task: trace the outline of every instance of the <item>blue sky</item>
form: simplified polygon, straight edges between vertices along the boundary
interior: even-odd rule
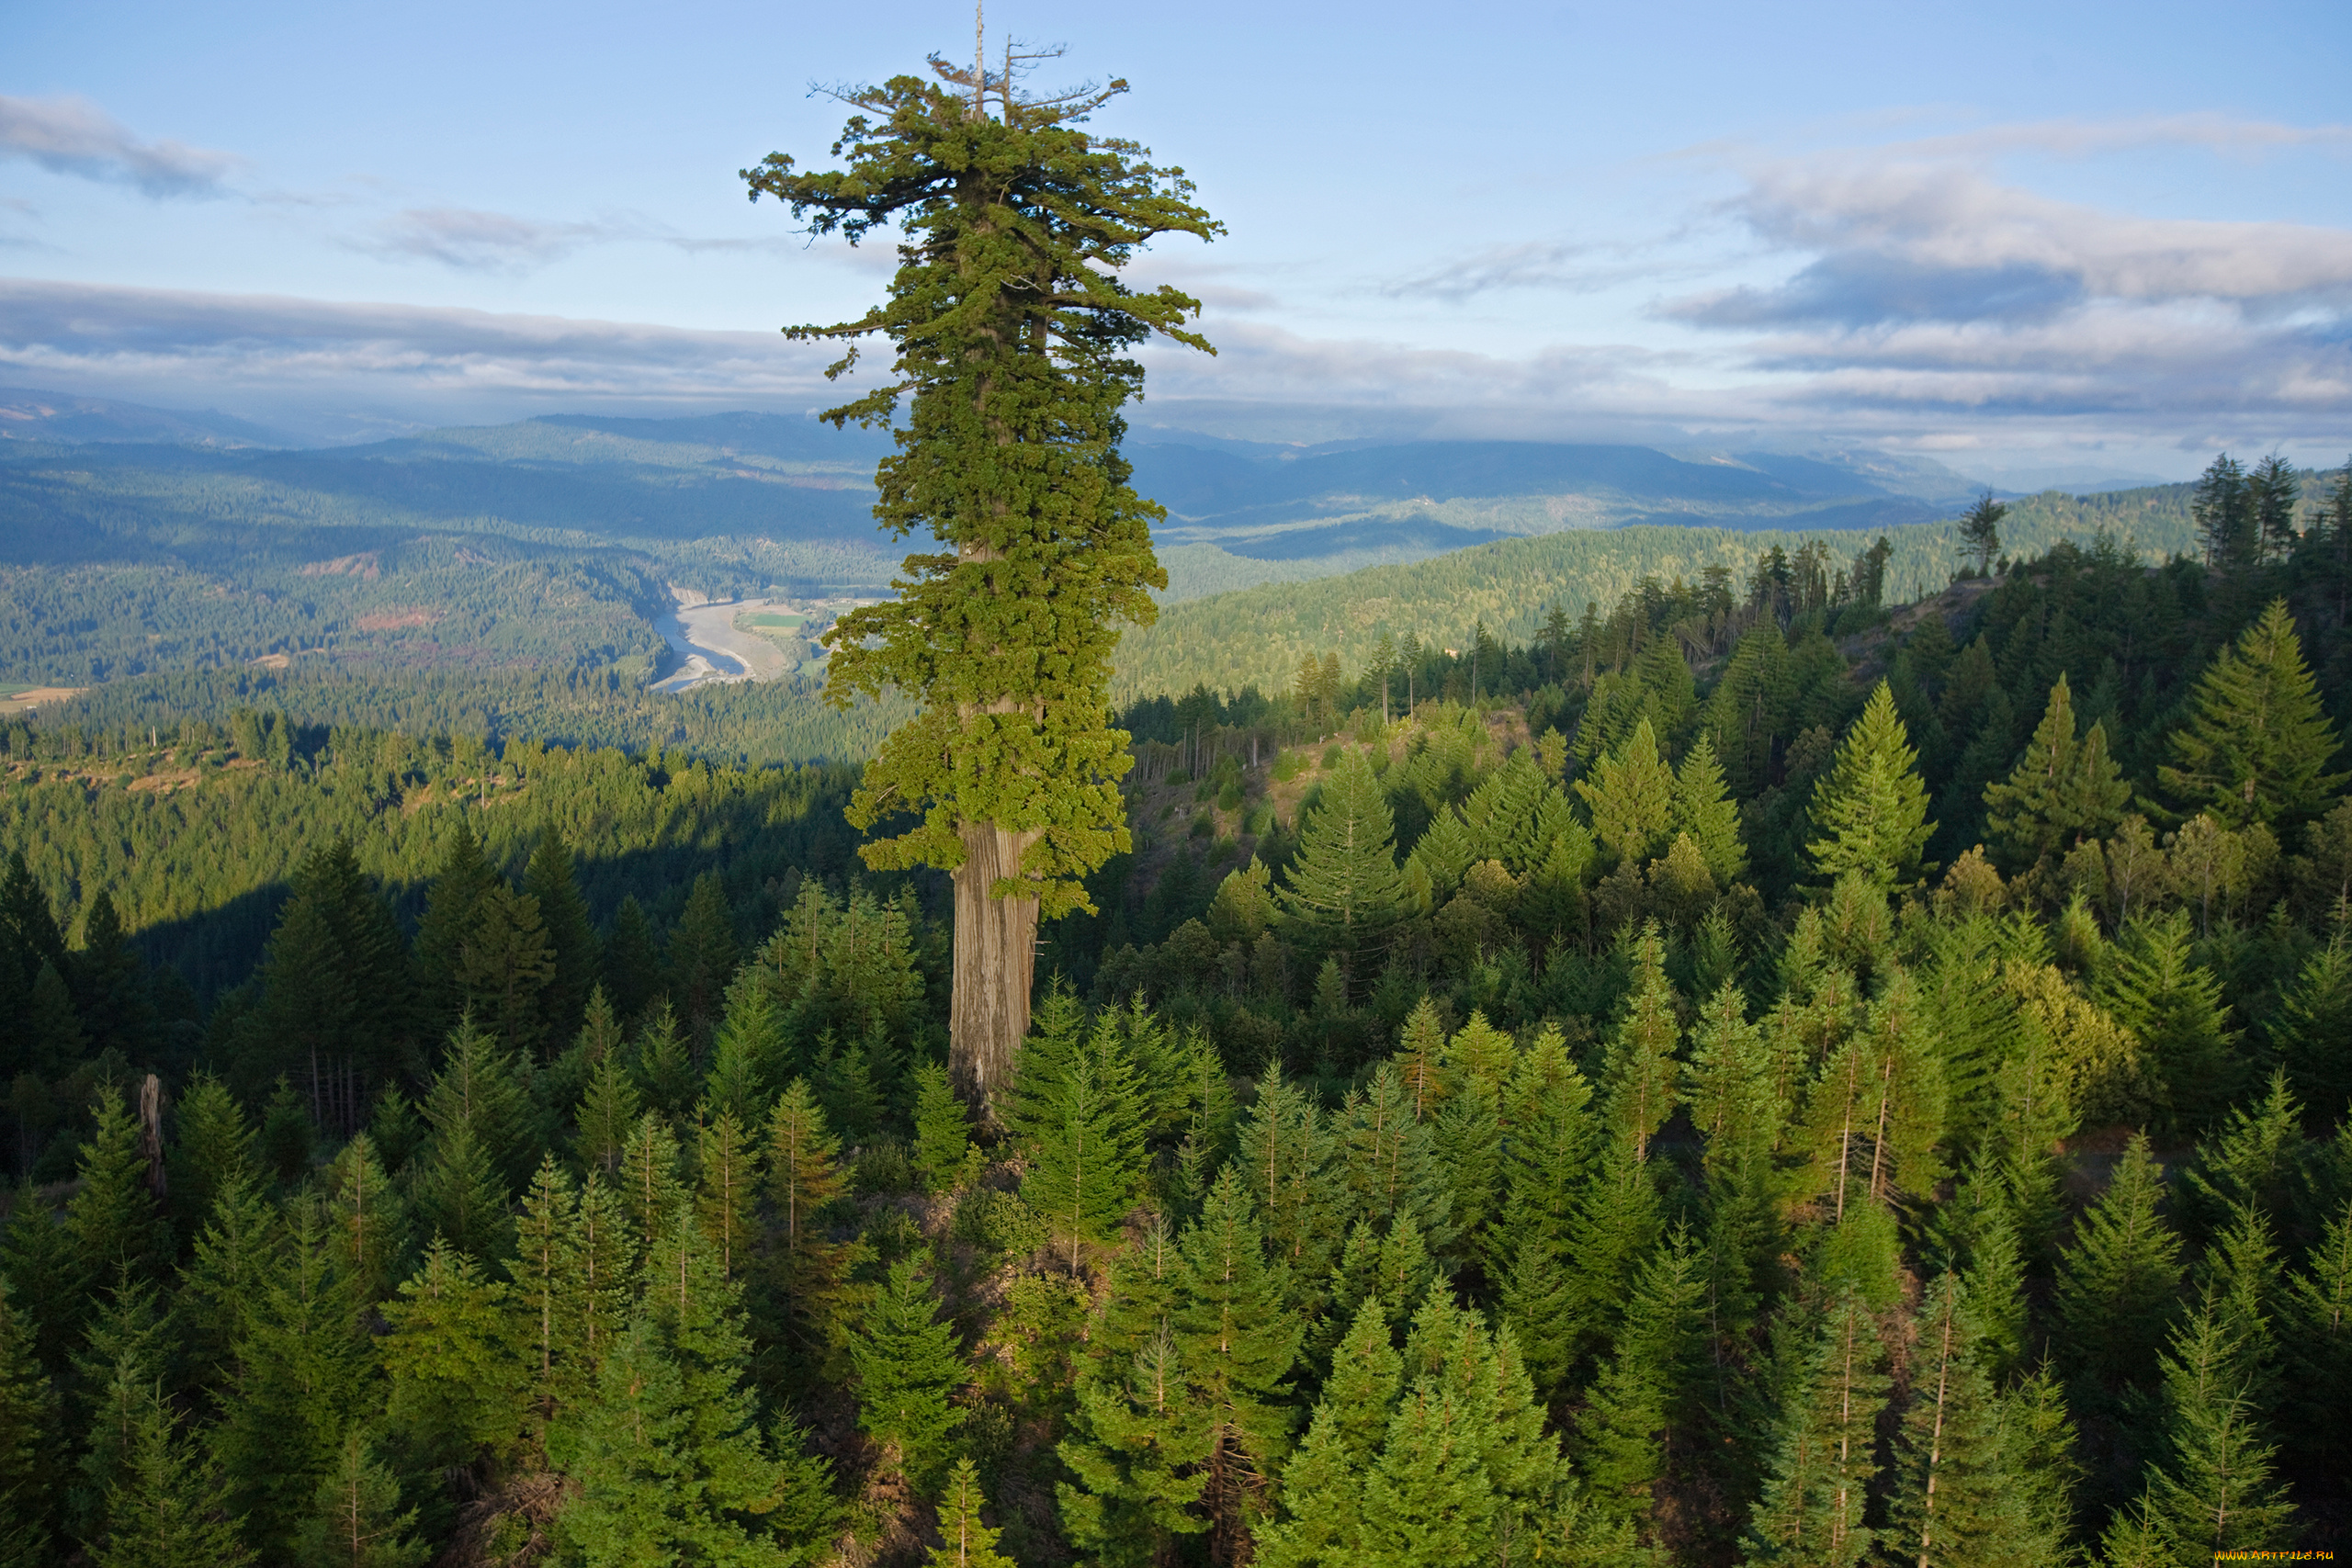
[[[1161,352],[1138,421],[1293,441],[1363,434],[1502,435],[1717,446],[1857,443],[1997,478],[2055,470],[2192,473],[2219,445],[2338,461],[2352,434],[2352,7],[2332,4],[1890,6],[996,6],[989,33],[1070,45],[1038,84],[1119,74],[1133,85],[1096,123],[1188,168],[1229,236],[1161,244],[1137,268],[1200,293],[1218,358]],[[735,172],[774,149],[820,161],[843,110],[808,87],[915,69],[930,49],[968,52],[973,17],[961,6],[159,5],[14,0],[0,72],[0,382],[227,412],[342,434],[568,409],[810,408],[825,398],[814,356],[778,339],[781,323],[854,312],[879,290],[888,247],[808,246],[773,204],[748,205]]]

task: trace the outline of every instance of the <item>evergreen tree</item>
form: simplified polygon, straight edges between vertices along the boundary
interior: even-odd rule
[[[2156,769],[2159,786],[2188,814],[2202,812],[2232,829],[2254,823],[2278,826],[2297,824],[2324,814],[2351,775],[2325,772],[2338,751],[2339,737],[2327,717],[2284,601],[2273,601],[2232,648],[2223,649],[2197,682],[2188,720],[2167,738],[2172,761]]]
[[[2162,1179],[2144,1135],[2133,1136],[2110,1181],[2077,1225],[2075,1245],[2061,1258],[2056,1283],[2056,1346],[2085,1400],[2109,1409],[2131,1389],[2153,1386],[2158,1356],[2175,1313],[2180,1282],[2179,1243],[2158,1212]]]
[[[639,1119],[624,1147],[616,1190],[639,1256],[650,1255],[662,1230],[687,1195],[681,1173],[682,1155],[676,1137],[658,1112],[648,1111]]]
[[[2022,1568],[2064,1561],[2065,1545],[2047,1517],[2036,1517],[2030,1479],[2015,1470],[2015,1441],[2005,1441],[2007,1414],[1981,1362],[1977,1329],[1958,1278],[1947,1272],[1928,1289],[1917,1323],[1919,1348],[1910,1406],[1905,1414],[1894,1453],[1894,1480],[1888,1507],[1887,1543],[1890,1558],[1929,1564],[2010,1564]]]
[[[669,942],[668,965],[671,992],[690,1032],[698,1041],[707,1040],[721,1015],[725,992],[736,971],[739,956],[734,911],[721,878],[714,870],[697,875]]]
[[[492,880],[475,901],[472,924],[458,952],[458,985],[468,1021],[480,1018],[503,1047],[528,1061],[537,1061],[544,1048],[550,1018],[542,998],[557,979],[558,968],[554,950],[535,897],[511,890],[503,880]]]
[[[401,1508],[397,1479],[374,1456],[364,1427],[355,1423],[345,1438],[336,1466],[322,1480],[311,1514],[297,1535],[295,1562],[301,1568],[422,1568],[433,1554],[429,1543],[413,1536],[418,1510]]]
[[[2244,467],[2226,453],[2221,453],[2198,481],[2191,506],[2208,565],[2226,572],[2237,572],[2258,562],[2262,545],[2258,522]]]
[[[142,1278],[157,1267],[168,1251],[154,1199],[148,1187],[148,1168],[142,1146],[141,1124],[119,1090],[108,1087],[95,1098],[92,1134],[81,1146],[77,1165],[79,1187],[65,1206],[65,1228],[72,1241],[73,1278],[84,1289],[112,1280],[125,1269]]]
[[[1352,1562],[1361,1546],[1363,1491],[1388,1430],[1401,1388],[1403,1363],[1391,1341],[1390,1314],[1375,1296],[1363,1303],[1333,1358],[1331,1375],[1314,1411],[1307,1435],[1283,1472],[1282,1519],[1259,1535],[1259,1559],[1269,1568],[1300,1568]]]
[[[495,1035],[477,1026],[469,1014],[448,1037],[446,1055],[422,1109],[437,1143],[462,1125],[495,1169],[502,1184],[501,1201],[526,1179],[541,1156],[531,1123],[525,1073],[512,1050]]]
[[[1128,353],[1156,333],[1205,349],[1184,322],[1199,305],[1170,286],[1138,296],[1116,278],[1136,245],[1158,232],[1216,233],[1180,172],[1153,169],[1135,143],[1097,138],[1072,124],[1125,87],[1035,99],[1016,92],[1010,70],[995,82],[998,113],[988,114],[989,83],[977,61],[970,74],[939,63],[946,86],[905,76],[847,95],[859,112],[846,134],[849,172],[799,175],[781,153],[745,177],[824,231],[861,238],[874,223],[899,221],[928,235],[926,249],[906,253],[888,303],[849,323],[794,329],[806,337],[887,335],[896,347],[898,379],[831,415],[886,425],[902,395],[912,400],[900,451],[877,469],[881,518],[899,534],[927,526],[948,550],[910,558],[909,585],[894,601],[845,615],[827,636],[838,693],[918,693],[925,716],[897,729],[867,769],[851,817],[860,828],[903,806],[927,813],[921,827],[863,852],[876,867],[934,864],[953,873],[960,932],[951,1024],[954,1077],[984,1105],[992,1105],[1027,1030],[1035,923],[1090,906],[1077,878],[1130,845],[1115,783],[1130,764],[1104,700],[1118,624],[1153,618],[1148,589],[1165,585],[1148,533],[1159,510],[1129,488],[1119,407],[1140,389],[1141,367]],[[1001,239],[1008,223],[1025,235],[1017,261]],[[941,315],[942,288],[961,303]]]
[[[175,1107],[174,1141],[166,1161],[168,1200],[175,1230],[186,1244],[198,1236],[209,1219],[218,1195],[228,1188],[255,1180],[254,1135],[237,1100],[217,1077],[201,1071],[190,1078]]]
[[[1363,1491],[1361,1560],[1377,1562],[1508,1562],[1531,1551],[1541,1517],[1562,1475],[1558,1452],[1508,1333],[1489,1335],[1477,1318],[1437,1293],[1418,1314],[1403,1357],[1407,1384]]]
[[[1030,1161],[1021,1191],[1076,1269],[1081,1246],[1107,1239],[1133,1205],[1142,1168],[1142,1141],[1134,1076],[1121,1047],[1115,1016],[1105,1015],[1088,1036],[1076,1001],[1057,990],[1039,1011],[1037,1033],[1022,1054],[1009,1120]]]
[[[357,1133],[337,1156],[330,1173],[329,1214],[334,1227],[333,1246],[338,1269],[351,1282],[356,1305],[364,1310],[390,1296],[409,1260],[409,1228],[406,1201],[378,1158],[369,1134]]]
[[[1510,1099],[1514,1108],[1512,1134],[1506,1147],[1503,1209],[1499,1235],[1502,1253],[1489,1269],[1499,1278],[1503,1319],[1524,1349],[1526,1366],[1536,1388],[1549,1398],[1560,1388],[1578,1350],[1577,1279],[1569,1265],[1588,1172],[1599,1137],[1588,1108],[1591,1093],[1555,1035],[1540,1039],[1515,1068]]]
[[[781,1330],[802,1360],[821,1362],[835,1347],[842,1326],[836,1318],[850,1260],[848,1248],[829,1237],[826,1213],[848,1190],[839,1161],[840,1149],[806,1083],[797,1079],[779,1096],[767,1129],[764,1177],[769,1207],[774,1219],[768,1279],[781,1318]]]
[[[1649,719],[1642,719],[1623,746],[1597,763],[1591,777],[1577,780],[1574,787],[1591,813],[1594,834],[1603,847],[1623,863],[1639,863],[1663,849],[1676,825],[1676,778],[1662,758]],[[1702,784],[1695,773],[1685,803],[1695,809]]]
[[[130,944],[110,893],[102,887],[91,899],[84,919],[83,948],[74,962],[76,998],[92,1047],[98,1052],[113,1051],[134,1059],[145,1059],[152,1052],[155,1020],[141,954]]]
[[[1890,686],[1883,679],[1840,745],[1831,767],[1815,784],[1810,803],[1810,822],[1819,836],[1806,846],[1817,873],[1826,881],[1853,871],[1883,889],[1910,883],[1922,872],[1920,855],[1936,825],[1927,820],[1928,797],[1916,768],[1917,758],[1894,705]]]
[[[2282,1071],[2274,1071],[2266,1095],[2260,1100],[2238,1102],[2201,1143],[2181,1178],[2176,1207],[2183,1225],[2192,1238],[2216,1236],[2248,1209],[2290,1224],[2301,1207],[2305,1147],[2301,1127],[2302,1113]]]
[[[1394,822],[1385,798],[1363,754],[1351,750],[1324,785],[1319,803],[1301,825],[1298,852],[1283,873],[1275,897],[1283,909],[1297,925],[1310,948],[1335,954],[1360,975],[1367,974],[1403,913],[1402,882],[1394,852]]]
[[[558,1546],[581,1562],[605,1568],[639,1563],[703,1562],[752,1568],[786,1568],[808,1561],[831,1514],[820,1468],[803,1460],[779,1466],[755,1424],[749,1393],[741,1387],[742,1343],[736,1336],[734,1364],[720,1363],[720,1376],[694,1376],[695,1351],[677,1341],[695,1338],[695,1321],[665,1328],[641,1312],[606,1356],[594,1401],[562,1435],[558,1456],[580,1486],[579,1495],[557,1516]]]
[[[969,1413],[954,1397],[970,1377],[950,1325],[936,1320],[940,1304],[928,1279],[910,1258],[894,1263],[851,1348],[858,1376],[859,1426],[885,1450],[887,1462],[902,1473],[917,1494],[928,1494],[946,1466],[948,1442]]]
[[[1675,1052],[1681,1034],[1676,1010],[1679,998],[1666,974],[1664,943],[1656,921],[1647,924],[1634,946],[1633,987],[1610,1042],[1601,1087],[1604,1122],[1608,1138],[1617,1148],[1629,1149],[1636,1163],[1646,1159],[1649,1142],[1672,1114],[1677,1101]]]
[[[1077,1408],[1057,1452],[1073,1478],[1056,1488],[1063,1526],[1072,1545],[1107,1567],[1164,1561],[1177,1538],[1201,1533],[1209,1523],[1193,1510],[1209,1478],[1203,1462],[1210,1457],[1215,1433],[1193,1400],[1185,1367],[1164,1322],[1131,1354],[1118,1377],[1086,1380],[1077,1389]]]
[[[955,1092],[944,1066],[932,1063],[919,1063],[913,1071],[916,1092],[913,1113],[914,1141],[910,1162],[928,1190],[938,1195],[954,1190],[970,1145],[968,1112]]]
[[[158,1385],[170,1351],[157,1314],[153,1286],[119,1272],[111,1289],[85,1300],[90,1317],[84,1347],[74,1356],[70,1423],[85,1441],[77,1464],[79,1474],[64,1498],[72,1532],[86,1540],[104,1539],[106,1502],[124,1476],[136,1445],[141,1413]]]
[[[2008,511],[2006,504],[1996,502],[1988,489],[1982,493],[1961,520],[1958,537],[1965,553],[1977,557],[1977,575],[1990,576],[1994,560],[2002,551],[1998,525]]]
[[[2342,1476],[2352,1462],[2352,1432],[2334,1415],[2352,1400],[2352,1200],[2347,1200],[2312,1248],[2306,1269],[2290,1281],[2283,1305],[2280,1341],[2285,1346],[2290,1411],[2304,1418],[2297,1426],[2298,1441],[2311,1444],[2318,1468]]]
[[[689,1111],[698,1086],[691,1053],[667,1000],[661,1002],[645,1019],[635,1047],[635,1079],[643,1102],[650,1111],[680,1119]]]
[[[1177,1302],[1171,1319],[1175,1348],[1184,1362],[1196,1414],[1210,1433],[1202,1504],[1210,1520],[1212,1551],[1229,1551],[1250,1527],[1262,1485],[1276,1476],[1290,1442],[1289,1379],[1303,1337],[1303,1325],[1283,1304],[1287,1283],[1283,1268],[1267,1260],[1264,1237],[1241,1173],[1228,1164],[1211,1187],[1200,1216],[1181,1238]]]
[[[390,1330],[377,1347],[390,1383],[385,1420],[405,1451],[424,1467],[440,1470],[470,1465],[481,1456],[501,1457],[519,1442],[532,1370],[524,1360],[520,1321],[509,1285],[487,1277],[475,1262],[436,1238],[417,1271],[381,1311]]]
[[[1820,1313],[1808,1353],[1775,1421],[1766,1485],[1749,1522],[1744,1561],[1753,1564],[1790,1562],[1849,1568],[1868,1551],[1873,1536],[1863,1521],[1864,1502],[1877,1477],[1875,1422],[1885,1399],[1884,1353],[1862,1300],[1849,1289]]]
[[[2273,1475],[2275,1450],[2258,1424],[2239,1343],[2232,1337],[2223,1314],[2211,1303],[2178,1324],[2163,1359],[2165,1414],[2161,1459],[2148,1469],[2146,1494],[2136,1506],[2137,1519],[2180,1560],[2211,1561],[2214,1552],[2277,1546],[2290,1528],[2295,1510]]]
[[[173,1306],[175,1332],[191,1381],[209,1393],[224,1384],[277,1254],[280,1232],[278,1214],[254,1179],[242,1178],[220,1191],[179,1282]]]
[[[541,830],[525,873],[522,892],[536,902],[552,963],[552,972],[541,1001],[546,1021],[557,1038],[570,1035],[579,1025],[595,979],[597,947],[586,903],[578,886],[572,855],[560,832],[551,824]]]
[[[764,1118],[775,1093],[786,1076],[789,1052],[784,1020],[764,987],[738,985],[732,991],[712,1045],[706,1096],[713,1110],[724,1109],[747,1124],[755,1125]]]
[[[580,1392],[580,1379],[573,1375],[579,1360],[573,1343],[560,1337],[569,1325],[562,1306],[579,1285],[568,1276],[573,1263],[569,1244],[578,1222],[578,1200],[571,1179],[549,1156],[544,1160],[525,1196],[518,1219],[516,1253],[504,1268],[512,1285],[514,1309],[514,1337],[530,1385],[536,1420],[542,1427],[560,1406]]]
[[[49,1560],[55,1499],[55,1459],[62,1438],[55,1390],[35,1357],[33,1337],[5,1285],[0,1285],[0,1563],[11,1568],[30,1568]]]
[[[2352,1107],[2352,1054],[2342,1050],[2342,1042],[2352,1037],[2352,946],[2341,935],[2305,959],[2293,987],[2283,999],[2270,1026],[2271,1038],[2299,1100],[2323,1116],[2333,1119],[2340,1107]]]
[[[600,984],[593,992],[587,1005],[582,1040],[589,1046],[589,1081],[576,1117],[579,1156],[583,1164],[611,1174],[617,1169],[622,1148],[643,1107],[625,1060],[615,1016]]]
[[[1315,1100],[1283,1076],[1278,1061],[1269,1063],[1252,1107],[1239,1127],[1238,1162],[1244,1172],[1273,1258],[1283,1269],[1294,1292],[1311,1291],[1328,1269],[1333,1253],[1334,1196],[1329,1174],[1337,1143]],[[1306,1303],[1294,1293],[1286,1303],[1295,1307]]]
[[[625,896],[615,911],[599,950],[599,973],[616,1016],[625,1023],[635,1023],[666,998],[667,992],[661,962],[659,938],[652,923],[634,894]]]
[[[707,1239],[717,1253],[721,1275],[730,1278],[750,1261],[755,1218],[756,1155],[732,1111],[721,1110],[698,1128],[697,1189],[694,1206]]]
[[[420,1029],[427,1039],[437,1038],[457,1023],[464,1006],[463,950],[474,932],[480,901],[498,879],[464,814],[458,813],[457,831],[431,885],[424,911],[418,927],[415,948],[419,982]]]
[[[2099,839],[2120,820],[2131,791],[2108,752],[2104,726],[2094,722],[2087,735],[2077,739],[2070,689],[2063,672],[2051,691],[2045,713],[2018,763],[2006,782],[1986,786],[1987,829],[2009,866],[2026,868],[2086,839]]]
[[[241,1540],[237,1518],[221,1513],[222,1480],[220,1470],[198,1443],[179,1433],[179,1418],[153,1390],[142,1403],[124,1475],[107,1496],[108,1528],[104,1541],[94,1546],[90,1560],[100,1568],[183,1568],[198,1562],[211,1568],[238,1568],[254,1560]]]
[[[562,1288],[554,1303],[558,1339],[566,1348],[567,1363],[555,1369],[562,1382],[558,1393],[576,1403],[583,1402],[599,1379],[605,1360],[625,1330],[635,1269],[634,1237],[616,1191],[599,1173],[592,1171],[582,1187],[563,1238],[557,1278]]]
[[[1687,835],[1697,848],[1715,883],[1728,888],[1747,872],[1747,853],[1741,833],[1739,806],[1730,794],[1711,738],[1702,730],[1676,771],[1669,826],[1674,834]]]
[[[458,1120],[435,1135],[413,1187],[420,1228],[445,1240],[470,1258],[492,1258],[503,1253],[510,1232],[509,1190],[469,1121]]]
[[[1668,1429],[1682,1425],[1681,1404],[1692,1388],[1702,1339],[1705,1287],[1702,1258],[1686,1235],[1679,1235],[1645,1262],[1633,1283],[1631,1300],[1614,1353],[1600,1368],[1578,1422],[1576,1452],[1578,1468],[1602,1519],[1631,1522],[1645,1537],[1657,1485],[1668,1476]]]
[[[213,1435],[231,1508],[246,1517],[248,1538],[266,1559],[283,1559],[322,1478],[332,1470],[352,1413],[375,1405],[371,1357],[347,1281],[335,1268],[331,1224],[317,1202],[299,1198],[288,1208],[286,1238],[275,1264],[263,1277],[233,1350],[234,1363],[222,1395],[224,1417]]]
[[[2194,963],[2189,919],[2185,910],[2139,917],[2127,926],[2099,989],[2099,1001],[2138,1039],[2159,1079],[2171,1123],[2187,1131],[2201,1128],[2227,1104],[2235,1074],[2232,1047],[2237,1036],[2227,1026],[2220,985],[2210,970]]]
[[[1000,1530],[983,1525],[980,1511],[986,1503],[972,1460],[958,1459],[939,1506],[940,1545],[932,1549],[927,1560],[927,1568],[1017,1568],[1013,1561],[996,1551]]]

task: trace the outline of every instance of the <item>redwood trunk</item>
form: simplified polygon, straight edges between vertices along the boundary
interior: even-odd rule
[[[966,861],[951,874],[955,893],[954,970],[950,1031],[951,1071],[958,1088],[989,1122],[997,1122],[1000,1101],[1011,1079],[1015,1053],[1029,1026],[1039,901],[1035,897],[991,897],[989,890],[1001,878],[1016,875],[1023,853],[1038,835],[1004,830],[982,822],[961,829]]]

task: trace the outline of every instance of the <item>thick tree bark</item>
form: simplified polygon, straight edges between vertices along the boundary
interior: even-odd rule
[[[991,1125],[998,1121],[1001,1098],[1010,1082],[1015,1051],[1029,1027],[1039,903],[1035,897],[992,898],[989,891],[997,879],[1016,874],[1023,854],[1037,836],[981,823],[966,825],[960,832],[967,858],[952,874],[955,895],[954,969],[950,1031],[951,1073],[959,1089]]]

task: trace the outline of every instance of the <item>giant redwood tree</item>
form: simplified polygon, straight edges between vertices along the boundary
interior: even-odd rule
[[[839,95],[855,110],[831,152],[846,167],[806,173],[779,152],[742,176],[820,233],[859,242],[877,227],[897,226],[899,264],[887,299],[853,321],[785,329],[795,339],[849,339],[833,378],[857,362],[857,339],[878,333],[897,351],[890,380],[823,417],[893,429],[898,450],[878,464],[876,518],[899,537],[927,529],[941,548],[907,557],[895,600],[846,614],[830,634],[829,695],[841,704],[892,687],[919,700],[922,715],[892,733],[867,768],[850,816],[861,829],[904,812],[921,821],[862,852],[877,869],[929,864],[952,873],[956,900],[951,1052],[959,1085],[984,1107],[995,1103],[1028,1022],[1037,921],[1089,906],[1080,877],[1130,844],[1116,782],[1131,763],[1107,703],[1111,655],[1122,623],[1151,620],[1150,589],[1166,585],[1148,529],[1165,513],[1130,487],[1120,411],[1144,378],[1131,352],[1156,333],[1204,351],[1195,299],[1168,287],[1138,294],[1118,273],[1154,235],[1219,233],[1180,169],[1155,167],[1136,143],[1096,136],[1081,127],[1125,83],[1041,98],[1016,90],[1018,57],[1007,51],[1002,71],[932,62],[938,82],[910,75]]]

